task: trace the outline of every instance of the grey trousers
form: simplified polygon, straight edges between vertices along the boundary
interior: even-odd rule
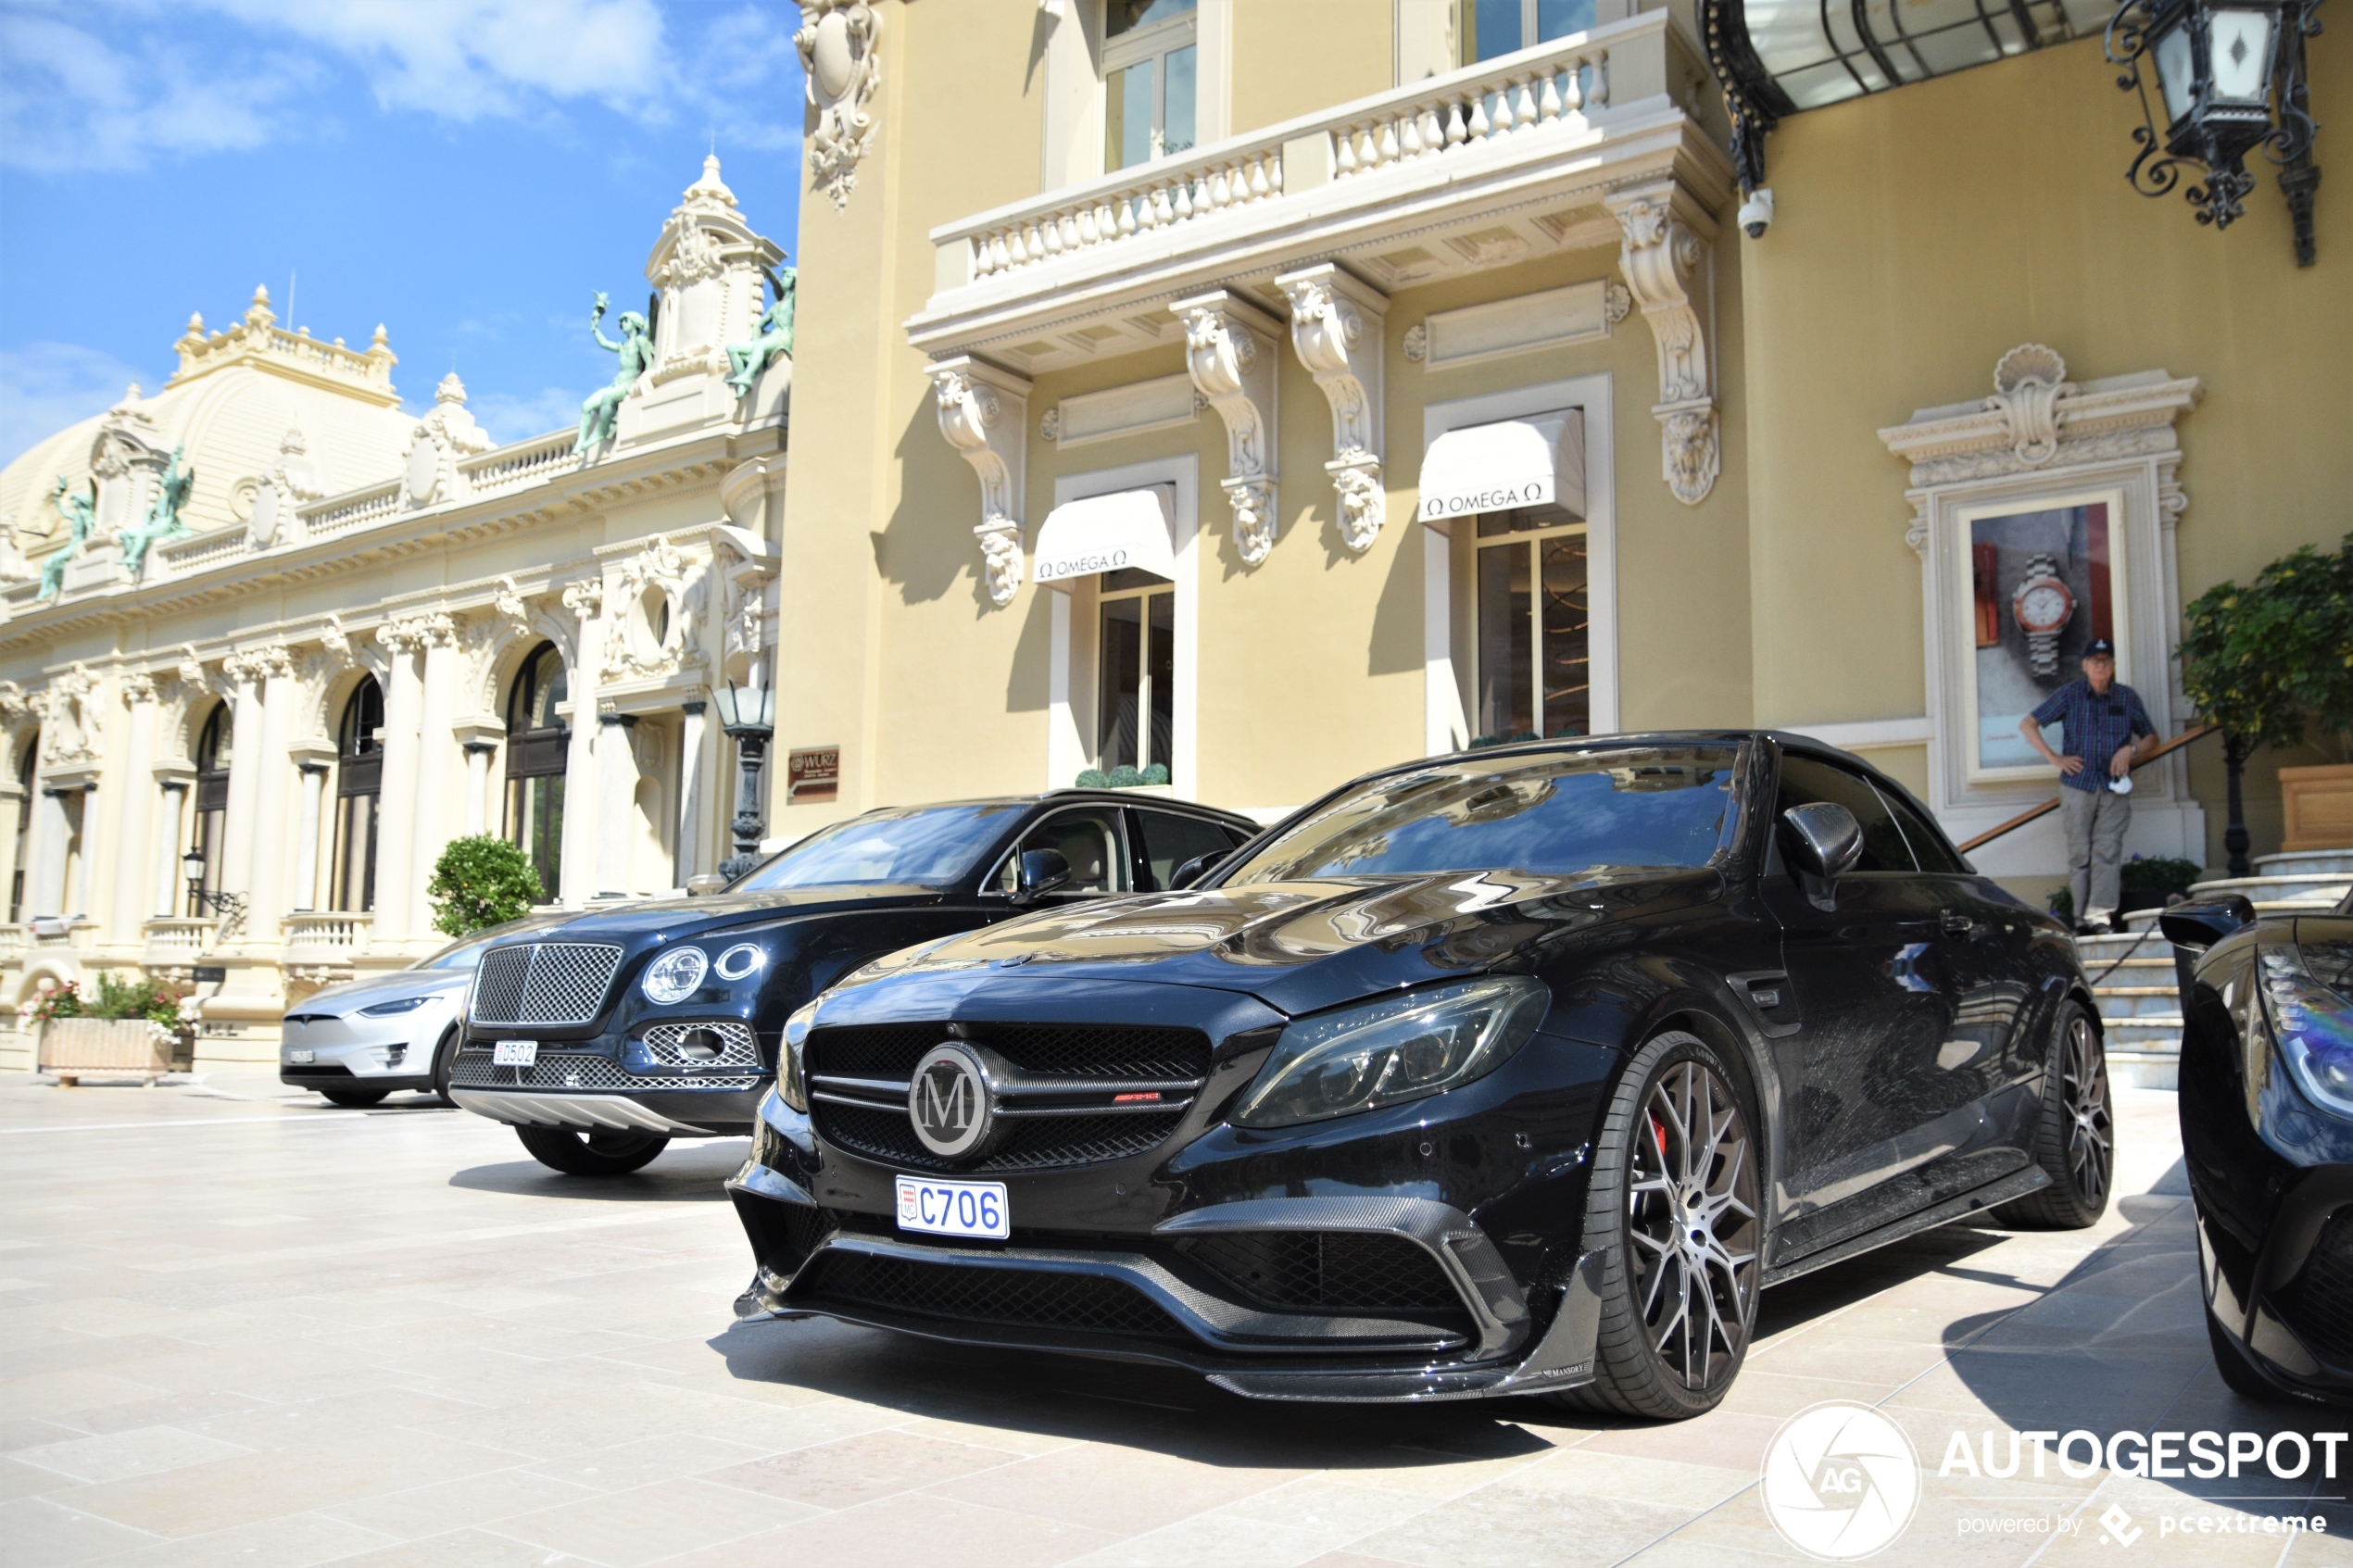
[[[2131,817],[2131,802],[2104,787],[2095,792],[2062,786],[2060,810],[2066,838],[2070,885],[2079,921],[2092,909],[2114,911],[2120,900],[2120,872],[2125,832]]]

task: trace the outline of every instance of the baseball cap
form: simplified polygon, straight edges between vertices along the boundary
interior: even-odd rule
[[[2097,657],[2115,658],[2116,651],[2113,642],[2107,637],[2093,638],[2083,648],[2081,658],[2087,659]]]

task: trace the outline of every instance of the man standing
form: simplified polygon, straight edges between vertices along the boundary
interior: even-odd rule
[[[2067,841],[2070,885],[2081,934],[2109,930],[2119,901],[2123,837],[2130,817],[2130,773],[2134,762],[2155,749],[2158,739],[2135,691],[2116,682],[2115,646],[2108,638],[2095,638],[2086,646],[2081,661],[2083,677],[2058,689],[2020,723],[2022,735],[2062,773],[2061,816]],[[2042,725],[2060,721],[2065,753],[2056,753],[2042,734]]]

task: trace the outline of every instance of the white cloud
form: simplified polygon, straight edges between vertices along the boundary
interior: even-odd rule
[[[470,396],[468,407],[482,426],[502,445],[577,424],[583,395],[579,391],[547,387],[535,395],[520,397],[494,391]]]
[[[74,422],[100,413],[120,399],[131,382],[142,380],[152,393],[160,380],[101,351],[69,344],[37,342],[0,350],[0,467]]]

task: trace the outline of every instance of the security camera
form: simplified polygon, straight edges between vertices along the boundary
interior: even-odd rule
[[[1772,220],[1774,214],[1774,199],[1771,188],[1759,186],[1754,189],[1743,203],[1738,213],[1738,223],[1752,239],[1760,238]]]

